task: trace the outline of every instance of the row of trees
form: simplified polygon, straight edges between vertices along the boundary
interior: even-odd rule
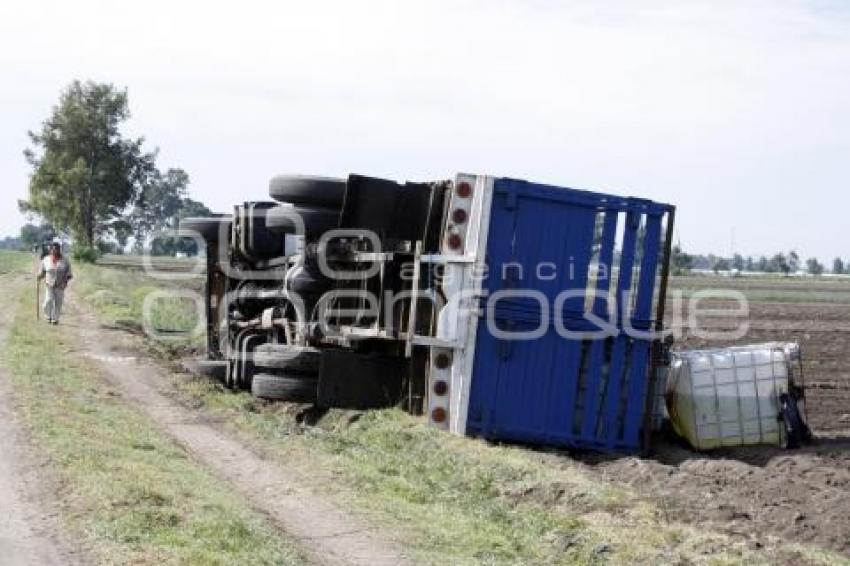
[[[19,202],[20,211],[43,222],[24,227],[28,230],[51,231],[70,235],[78,246],[91,250],[107,247],[123,250],[132,237],[137,247],[142,247],[152,232],[176,227],[179,218],[190,216],[207,216],[212,213],[206,206],[188,197],[189,175],[181,169],[159,170],[156,165],[157,151],[144,151],[144,138],[131,139],[122,134],[120,126],[130,118],[127,91],[115,89],[114,85],[75,81],[63,91],[57,104],[39,132],[28,132],[33,146],[23,152],[32,169],[28,199]],[[20,241],[28,239],[22,230]]]
[[[57,236],[57,231],[48,223],[40,224],[27,223],[22,227],[18,236],[10,236],[6,237],[0,241],[0,249],[17,250],[31,250],[37,244],[52,240]]]
[[[716,272],[725,271],[741,271],[788,274],[804,271],[814,275],[820,275],[826,271],[825,266],[816,258],[809,258],[803,262],[797,252],[793,250],[787,253],[778,252],[772,256],[745,257],[740,254],[735,254],[730,258],[713,255],[688,254],[683,251],[680,245],[675,245],[672,251],[671,268],[674,273],[685,273],[693,269],[712,270]],[[846,274],[850,273],[850,261],[846,262],[839,258],[834,258],[831,273]]]

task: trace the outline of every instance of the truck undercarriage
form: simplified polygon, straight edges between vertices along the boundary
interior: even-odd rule
[[[448,182],[398,184],[390,181],[353,175],[346,180],[282,176],[270,181],[270,195],[278,202],[250,202],[236,206],[232,216],[209,219],[187,219],[180,228],[202,235],[207,245],[207,290],[208,350],[210,360],[219,360],[228,387],[250,389],[261,397],[364,409],[403,403],[408,410],[421,412],[424,393],[424,360],[408,346],[411,327],[426,335],[431,331],[434,309],[425,299],[410,298],[432,274],[430,268],[414,273],[413,263],[417,255],[437,253]]]

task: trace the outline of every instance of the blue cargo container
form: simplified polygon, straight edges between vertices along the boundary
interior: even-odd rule
[[[459,433],[493,439],[609,451],[635,451],[642,446],[650,410],[652,365],[660,352],[653,331],[661,326],[674,211],[671,205],[510,179],[461,174],[450,180],[407,184],[357,175],[336,179],[283,175],[271,180],[269,194],[277,202],[247,203],[235,207],[233,217],[184,221],[208,242],[207,316],[209,365],[220,369],[231,388],[250,388],[260,397],[313,402],[324,407],[371,408],[401,405],[418,414],[424,408],[431,424]]]
[[[651,399],[650,369],[658,344],[652,331],[661,327],[674,207],[638,198],[628,198],[504,178],[458,175],[446,214],[445,235],[440,256],[420,258],[445,264],[445,278],[438,287],[449,301],[439,314],[434,338],[414,337],[413,343],[431,346],[428,405],[430,422],[458,433],[499,440],[608,451],[636,451],[643,446]]]

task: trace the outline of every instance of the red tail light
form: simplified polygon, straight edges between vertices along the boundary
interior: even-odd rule
[[[446,410],[440,407],[432,409],[431,415],[431,419],[437,423],[441,423],[445,422],[446,418]]]
[[[456,191],[457,196],[461,198],[469,198],[472,193],[472,187],[470,183],[463,181],[458,183]]]

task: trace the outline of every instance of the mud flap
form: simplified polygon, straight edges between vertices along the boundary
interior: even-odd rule
[[[390,407],[398,404],[403,397],[407,359],[365,354],[341,350],[323,350],[320,366],[318,388],[318,406],[328,408],[342,408],[363,410]]]

